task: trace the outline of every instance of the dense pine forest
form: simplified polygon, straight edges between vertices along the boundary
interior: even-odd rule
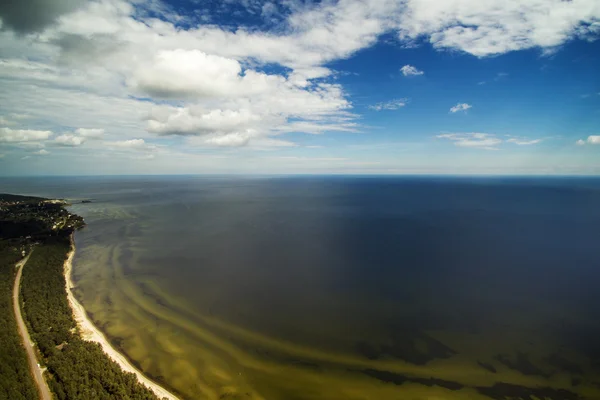
[[[36,248],[23,271],[22,286],[22,296],[24,304],[24,310],[32,338],[36,342],[43,357],[50,376],[49,384],[58,399],[155,399],[153,392],[139,384],[134,374],[123,372],[118,365],[109,359],[98,344],[82,340],[76,331],[76,325],[67,301],[63,268],[70,244],[68,238],[63,236],[54,238]]]
[[[15,264],[21,257],[20,249],[3,240],[0,243],[0,400],[9,400],[36,399],[38,395],[29,368],[25,351],[18,332],[12,305],[12,289],[15,276]]]
[[[11,290],[14,279],[14,265],[20,258],[22,249],[35,249],[23,270],[20,299],[29,332],[39,351],[42,362],[47,369],[46,378],[51,389],[57,399],[87,400],[92,399],[158,399],[152,391],[139,383],[134,374],[125,372],[105,354],[98,344],[81,339],[68,303],[65,285],[64,264],[70,248],[69,235],[77,228],[84,225],[81,218],[70,214],[60,205],[43,202],[47,199],[28,198],[0,195],[0,222],[9,222],[10,229],[0,230],[2,245],[6,250],[1,252],[0,287],[3,291],[0,300],[0,399],[34,399],[38,397],[29,372],[26,357],[18,335],[11,304]],[[35,232],[27,232],[30,227],[35,227]]]

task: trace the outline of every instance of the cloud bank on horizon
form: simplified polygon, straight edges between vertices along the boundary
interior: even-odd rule
[[[69,173],[71,166],[81,165],[83,173],[144,172],[354,172],[380,173],[413,172],[565,172],[600,173],[599,153],[594,153],[597,135],[600,96],[572,95],[586,104],[544,104],[547,93],[538,80],[524,91],[522,83],[510,81],[533,72],[518,54],[526,54],[535,60],[538,79],[548,70],[552,80],[573,68],[581,68],[580,78],[556,89],[558,99],[570,90],[598,91],[600,82],[592,72],[600,29],[600,3],[594,0],[513,0],[493,3],[474,0],[350,0],[311,2],[291,0],[279,2],[245,1],[172,3],[155,0],[64,0],[54,1],[28,0],[0,4],[0,164],[5,175],[42,172]],[[549,120],[550,114],[581,124],[576,130]],[[580,163],[560,165],[561,151]],[[475,150],[500,150],[494,159]],[[585,59],[572,67],[561,55],[572,60]],[[533,153],[524,149],[547,146]],[[529,159],[526,170],[518,170]]]

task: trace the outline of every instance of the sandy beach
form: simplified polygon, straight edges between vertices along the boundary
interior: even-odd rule
[[[75,247],[73,238],[71,235],[71,249],[65,262],[64,270],[67,289],[68,301],[73,311],[74,317],[76,321],[83,339],[99,343],[106,354],[119,365],[124,371],[133,373],[137,376],[138,381],[149,388],[161,399],[178,400],[178,397],[168,391],[158,384],[149,379],[140,371],[133,366],[126,357],[117,351],[109,342],[104,335],[93,323],[88,317],[84,308],[78,301],[73,294],[71,289],[74,287],[71,277],[72,269],[72,263],[75,252]]]

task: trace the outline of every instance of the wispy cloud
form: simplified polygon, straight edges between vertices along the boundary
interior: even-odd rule
[[[408,103],[408,99],[404,98],[400,99],[394,99],[386,102],[382,102],[374,104],[369,106],[369,109],[377,111],[388,110],[396,110],[403,107]]]
[[[504,143],[509,143],[521,146],[533,145],[541,143],[544,139],[533,139],[525,137],[506,135],[509,139],[503,140],[499,135],[487,133],[447,133],[435,136],[440,139],[444,139],[452,141],[456,146],[463,147],[480,148],[488,150],[498,150],[498,146]]]
[[[458,104],[452,107],[451,106],[450,113],[456,113],[461,111],[465,111],[465,112],[473,106],[467,103],[458,103]]]
[[[104,129],[94,128],[79,128],[77,129],[76,129],[75,133],[82,137],[84,137],[90,139],[99,139],[103,137],[105,131]]]
[[[506,140],[509,143],[513,143],[517,145],[532,145],[537,144],[543,141],[543,139],[535,139],[517,138],[513,137]]]
[[[401,73],[405,76],[417,76],[422,75],[425,73],[424,72],[411,65],[405,65],[401,68],[400,69]]]
[[[478,148],[489,150],[497,150],[497,146],[502,143],[502,140],[493,134],[483,133],[453,133],[449,134],[441,134],[436,136],[436,138],[449,140],[453,142],[455,146],[463,147]]]

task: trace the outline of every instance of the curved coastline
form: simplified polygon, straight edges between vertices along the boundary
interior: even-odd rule
[[[72,291],[74,284],[71,278],[73,265],[72,264],[75,253],[74,233],[70,234],[70,245],[71,247],[64,265],[64,273],[65,277],[68,302],[72,310],[73,315],[83,339],[100,344],[104,352],[125,371],[135,374],[139,382],[149,388],[161,399],[176,400],[180,400],[179,398],[158,384],[147,377],[139,370],[122,354],[113,347],[102,332],[98,329],[88,317],[84,307],[75,297]]]

